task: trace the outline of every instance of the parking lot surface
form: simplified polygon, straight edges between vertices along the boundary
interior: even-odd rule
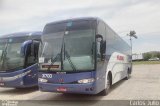
[[[112,86],[110,93],[106,96],[93,95],[89,95],[69,94],[53,93],[49,92],[41,92],[36,88],[19,89],[9,88],[0,88],[0,100],[134,100],[151,100],[149,99],[156,100],[160,100],[160,65],[134,65],[133,68],[133,72],[129,80],[123,80],[119,82]]]

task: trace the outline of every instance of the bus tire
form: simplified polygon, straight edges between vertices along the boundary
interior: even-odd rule
[[[126,75],[125,80],[128,80],[130,76],[129,71],[131,69],[128,69],[127,73],[127,77]]]
[[[111,85],[111,78],[108,74],[107,81],[107,88],[100,92],[101,97],[102,96],[105,96],[109,93]]]

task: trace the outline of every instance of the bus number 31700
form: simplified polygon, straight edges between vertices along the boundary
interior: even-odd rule
[[[52,74],[42,74],[42,78],[52,78]]]

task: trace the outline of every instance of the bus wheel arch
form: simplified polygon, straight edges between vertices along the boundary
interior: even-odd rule
[[[105,84],[107,84],[105,89],[99,93],[101,96],[105,96],[109,93],[111,85],[112,85],[112,74],[110,70],[107,75],[107,83]]]

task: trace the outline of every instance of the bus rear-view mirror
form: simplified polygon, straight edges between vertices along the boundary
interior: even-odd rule
[[[28,40],[24,42],[21,47],[21,51],[20,52],[21,56],[25,56],[29,53],[31,49],[29,48],[31,48],[32,40]]]

